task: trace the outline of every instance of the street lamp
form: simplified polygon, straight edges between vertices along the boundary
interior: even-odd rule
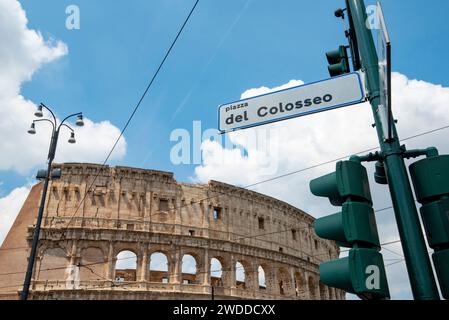
[[[51,173],[51,168],[55,155],[58,140],[61,127],[67,127],[71,132],[68,142],[72,144],[76,142],[74,130],[70,126],[65,123],[65,121],[72,117],[77,117],[76,124],[78,126],[83,126],[84,124],[82,113],[71,114],[58,123],[54,114],[50,108],[41,103],[34,114],[38,118],[43,118],[43,109],[48,110],[53,118],[47,119],[48,118],[34,120],[31,125],[28,131],[29,134],[36,134],[35,123],[43,121],[50,122],[52,125],[52,132],[50,146],[48,154],[48,168],[44,177],[44,184],[35,228],[33,236],[31,250],[26,274],[21,295],[21,300],[27,300],[35,262],[37,249],[41,226],[47,191]]]

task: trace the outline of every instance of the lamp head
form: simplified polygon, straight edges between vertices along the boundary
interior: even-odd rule
[[[42,105],[39,105],[37,108],[37,109],[34,114],[35,116],[40,118],[43,117]]]
[[[81,127],[84,126],[83,115],[81,114],[77,116],[76,125]]]
[[[347,8],[343,9],[340,8],[338,9],[334,12],[335,17],[344,19],[345,17],[344,12],[346,9]]]
[[[71,135],[68,141],[68,142],[72,144],[76,143],[75,135],[74,132],[71,132]]]
[[[33,135],[36,134],[35,123],[33,122],[30,127],[28,131],[28,133]]]

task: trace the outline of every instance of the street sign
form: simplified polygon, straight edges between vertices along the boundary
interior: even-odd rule
[[[377,111],[382,120],[382,129],[384,142],[392,139],[392,131],[391,122],[392,118],[391,103],[391,43],[380,2],[378,2],[376,11],[378,24],[377,25],[377,51],[379,67],[379,79],[380,99],[381,101]]]
[[[340,76],[294,87],[221,105],[218,107],[218,129],[222,133],[261,125],[278,121],[351,105],[366,101],[360,74],[356,72]]]

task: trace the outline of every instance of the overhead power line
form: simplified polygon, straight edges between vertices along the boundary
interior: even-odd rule
[[[320,166],[338,161],[349,157],[350,155],[334,159],[314,165],[298,170],[265,180],[243,187],[243,190],[253,186],[275,180],[284,177],[306,171]],[[404,141],[412,139],[429,134],[443,130],[449,128],[449,124],[432,130],[427,131],[411,136],[401,139]],[[193,205],[194,204],[214,198],[215,198],[219,195],[215,195],[184,205],[180,206],[170,210],[170,211]],[[13,248],[1,248],[0,251],[15,250],[27,249],[29,247],[17,247]],[[371,151],[378,149],[377,147],[373,147],[356,153],[354,154],[359,154]],[[392,208],[392,206],[388,206],[374,211],[377,212],[385,211]],[[77,211],[82,204],[85,199],[85,196],[81,201],[77,208]],[[71,222],[76,214],[76,210],[75,212],[71,217]],[[230,194],[230,192],[217,192],[223,194]],[[68,229],[69,223],[64,229],[65,232]],[[153,214],[149,216],[157,215]]]
[[[172,50],[182,32],[193,13],[198,4],[199,0],[196,0],[188,15],[184,21],[176,36],[169,47],[164,56],[158,67],[136,105],[127,120],[119,135],[101,166],[104,167],[109,159],[112,153],[115,149],[118,143],[131,122],[136,113],[141,105],[141,104],[155,80],[159,73]],[[73,216],[74,217],[78,211],[88,194],[91,188],[100,174],[101,172],[101,168],[94,178],[90,186],[86,190],[82,199]],[[69,220],[70,225],[71,220]]]
[[[247,189],[253,186],[265,183],[302,172],[324,165],[328,164],[348,158],[350,155],[345,156],[337,158],[307,167],[284,174],[268,179],[261,181],[242,187],[243,189]],[[401,139],[404,141],[412,139],[429,134],[443,130],[449,128],[449,124],[438,128],[427,131],[411,136]],[[211,199],[218,197],[220,195],[215,195],[202,199],[183,205],[174,208],[168,211],[177,210],[181,208],[189,206]],[[65,232],[69,227],[70,223],[76,215],[77,211],[85,200],[87,192],[82,199],[75,212],[71,217],[68,224],[64,229]],[[371,151],[378,149],[376,146],[372,148],[366,149],[353,154],[359,154]],[[0,251],[25,249],[29,247],[19,247],[15,248],[8,248],[0,249]],[[392,205],[384,208],[376,210],[375,212],[379,212],[387,210],[392,208]],[[215,191],[218,193],[226,195],[232,192],[225,192]],[[149,216],[157,215],[153,214]],[[92,183],[89,188],[90,190]]]

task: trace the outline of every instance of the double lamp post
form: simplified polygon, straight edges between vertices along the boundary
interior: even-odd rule
[[[48,155],[48,163],[47,170],[43,178],[44,180],[44,184],[37,218],[32,241],[31,250],[28,262],[28,265],[21,295],[21,300],[27,300],[28,298],[35,262],[41,226],[45,204],[46,196],[52,169],[52,163],[54,159],[58,140],[61,127],[67,127],[71,132],[68,142],[72,144],[76,142],[74,130],[69,125],[64,122],[70,118],[75,117],[77,118],[76,123],[77,126],[84,126],[83,116],[81,112],[69,115],[60,122],[58,123],[55,115],[51,109],[41,103],[36,111],[34,115],[39,118],[44,117],[43,110],[44,109],[48,110],[51,115],[51,118],[38,119],[33,121],[28,131],[29,134],[36,134],[35,123],[44,121],[52,124],[52,132],[50,145]]]

